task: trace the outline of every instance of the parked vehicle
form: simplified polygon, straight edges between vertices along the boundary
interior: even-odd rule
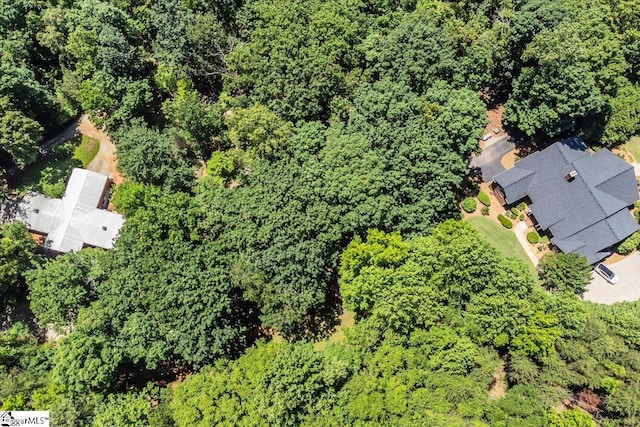
[[[485,141],[490,140],[488,139],[492,138],[493,135],[491,134],[487,134],[483,136],[482,140]]]
[[[594,267],[594,271],[604,278],[606,281],[613,285],[617,283],[618,279],[617,275],[609,268],[603,264],[599,263]]]

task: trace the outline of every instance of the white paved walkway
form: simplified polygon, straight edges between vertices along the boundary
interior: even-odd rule
[[[514,228],[514,232],[518,240],[523,248],[527,254],[533,265],[537,267],[539,262],[537,257],[535,253],[531,248],[526,238],[526,234],[528,227],[524,221],[521,221],[516,224]]]
[[[640,163],[630,163],[634,168],[636,177],[637,176],[640,176]]]

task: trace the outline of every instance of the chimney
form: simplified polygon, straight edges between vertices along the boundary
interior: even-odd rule
[[[569,182],[570,182],[577,176],[577,172],[574,170],[573,170],[565,176],[565,180]]]

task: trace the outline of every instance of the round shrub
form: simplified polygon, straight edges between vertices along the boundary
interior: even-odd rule
[[[525,219],[524,213],[523,215],[522,212],[519,216],[519,220],[522,221]]]
[[[540,237],[537,231],[534,230],[534,231],[529,232],[526,237],[528,242],[531,244],[536,244],[540,241]]]
[[[500,214],[499,216],[498,214],[498,219],[503,226],[508,229],[510,229],[513,227],[513,223],[507,218],[504,215]]]
[[[484,216],[488,216],[490,213],[489,207],[487,206],[483,206],[481,210],[481,214]]]
[[[477,205],[476,200],[473,198],[466,198],[461,202],[461,206],[464,211],[468,213],[472,213],[476,211]]]
[[[517,208],[514,207],[510,209],[511,213],[516,216],[520,213],[519,212]]]
[[[517,209],[520,211],[522,211],[526,209],[526,204],[523,202],[522,202],[517,205]]]
[[[477,196],[477,197],[480,202],[481,203],[486,206],[490,206],[491,202],[489,197],[490,196],[485,193],[481,191],[480,191]]]

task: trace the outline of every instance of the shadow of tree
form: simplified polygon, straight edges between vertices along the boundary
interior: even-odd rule
[[[44,342],[46,338],[46,330],[44,329],[38,324],[34,314],[30,309],[25,290],[23,289],[19,289],[15,304],[9,305],[5,304],[0,311],[0,330],[5,331],[9,329],[13,324],[20,322],[25,324],[33,335],[37,337],[39,341]]]

